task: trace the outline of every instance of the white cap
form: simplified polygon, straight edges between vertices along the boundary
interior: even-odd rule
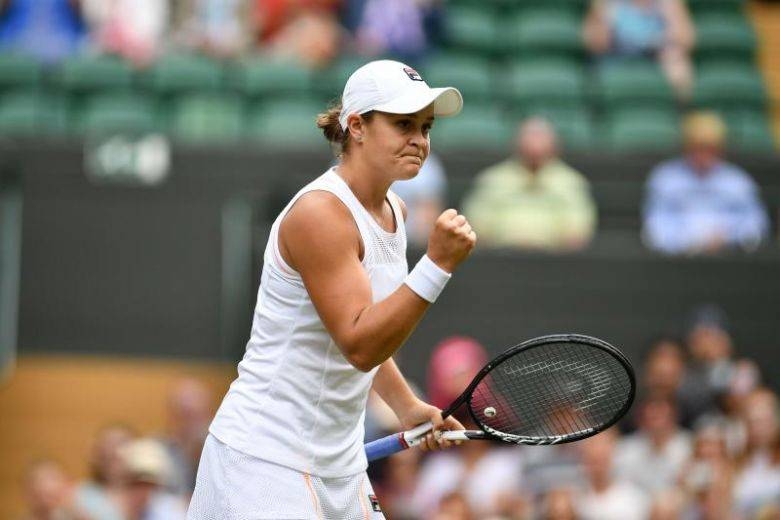
[[[434,116],[451,116],[459,113],[463,105],[462,94],[454,87],[430,88],[416,70],[400,62],[389,60],[380,60],[370,62],[357,69],[348,79],[342,97],[342,110],[339,118],[342,129],[346,129],[348,116],[352,114],[362,114],[373,110],[397,114],[408,114],[417,112],[434,102]]]

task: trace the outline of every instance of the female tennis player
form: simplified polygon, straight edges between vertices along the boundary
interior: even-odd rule
[[[369,63],[353,73],[346,84],[340,105],[318,116],[317,123],[329,141],[339,149],[340,162],[297,193],[271,226],[250,339],[238,372],[210,428],[198,470],[197,483],[188,514],[188,519],[374,519],[383,517],[365,472],[367,465],[363,444],[363,422],[368,391],[373,386],[407,428],[432,420],[436,430],[463,428],[453,417],[442,420],[440,410],[416,398],[391,357],[399,349],[443,289],[451,274],[475,246],[476,236],[466,219],[451,208],[440,215],[430,236],[426,254],[410,273],[407,268],[403,202],[388,188],[394,181],[414,178],[430,151],[429,133],[435,116],[455,115],[462,108],[462,97],[455,88],[430,88],[414,69],[395,61],[382,60]],[[431,433],[423,444],[426,450],[449,446]]]

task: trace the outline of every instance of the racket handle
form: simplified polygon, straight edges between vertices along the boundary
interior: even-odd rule
[[[432,422],[426,422],[412,429],[402,432],[390,435],[380,439],[371,442],[365,445],[366,456],[369,462],[375,460],[380,459],[414,446],[420,443],[423,437],[432,430],[433,426]]]

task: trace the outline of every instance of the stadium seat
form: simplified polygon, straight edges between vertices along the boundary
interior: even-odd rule
[[[67,110],[65,102],[61,96],[47,94],[40,92],[35,92],[26,89],[22,90],[9,92],[0,97],[0,133],[14,135],[26,135],[59,134],[66,130],[67,124]]]
[[[577,55],[582,50],[581,29],[581,22],[578,17],[567,11],[547,8],[545,9],[523,9],[506,21],[507,25],[503,32],[516,56],[516,53],[533,55],[542,52],[549,54],[554,53]]]
[[[312,72],[304,66],[289,60],[274,60],[262,57],[256,57],[244,61],[240,65],[236,75],[236,83],[238,88],[247,95],[255,97],[261,97],[269,95],[307,93],[312,89]]]
[[[428,60],[419,72],[429,85],[434,86],[452,85],[457,87],[463,94],[466,99],[470,100],[484,101],[490,98],[492,94],[492,85],[491,68],[488,61],[464,55],[454,54],[440,54]]]
[[[688,0],[689,7],[695,14],[716,12],[727,13],[741,13],[747,1],[743,0]]]
[[[101,94],[89,98],[84,109],[79,115],[79,129],[87,133],[116,132],[147,132],[152,131],[157,127],[154,107],[154,103],[147,97],[129,94]]]
[[[242,135],[243,119],[243,103],[234,96],[227,96],[216,94],[191,94],[182,96],[175,101],[171,118],[171,133],[182,140],[203,142],[210,141],[226,141],[239,139]]]
[[[678,119],[676,113],[669,111],[650,109],[622,109],[608,115],[606,131],[607,145],[617,150],[644,151],[648,150],[669,149],[679,145],[680,132]]]
[[[732,58],[738,60],[748,61],[753,57],[756,46],[756,36],[754,30],[744,16],[738,14],[732,15],[716,13],[703,15],[696,19],[696,52],[697,58],[704,59],[711,57],[721,59]]]
[[[57,84],[68,91],[75,92],[89,92],[101,90],[121,90],[130,88],[133,81],[133,70],[127,62],[116,56],[102,55],[80,55],[68,59],[62,63],[55,76]]]
[[[344,55],[334,62],[329,68],[314,75],[313,80],[313,87],[316,92],[322,95],[325,99],[330,100],[340,97],[346,82],[349,77],[356,69],[365,64],[368,60],[364,57],[348,55]]]
[[[445,36],[449,45],[454,48],[478,51],[488,54],[499,52],[505,49],[506,45],[500,37],[500,32],[497,18],[493,10],[481,4],[477,6],[453,6],[448,9],[445,24]]]
[[[33,88],[38,86],[42,78],[42,68],[37,61],[27,56],[5,52],[0,54],[0,88],[4,89],[9,88],[17,88],[24,87]]]
[[[728,137],[729,147],[745,150],[757,151],[774,149],[775,145],[771,131],[769,121],[766,112],[758,110],[734,110],[732,111],[726,111],[723,115],[728,126],[729,138]]]
[[[145,78],[152,88],[163,94],[200,91],[213,91],[222,87],[224,78],[224,71],[221,64],[206,57],[186,54],[172,54],[161,57],[147,73]]]
[[[600,68],[597,77],[598,93],[604,106],[615,108],[632,105],[671,107],[674,103],[674,97],[671,87],[657,64],[649,62],[619,62],[607,64]]]
[[[700,106],[712,106],[722,108],[746,105],[755,108],[764,108],[766,104],[766,95],[763,79],[758,71],[751,65],[728,64],[720,65],[713,65],[706,67],[700,67],[696,74],[694,93],[694,102]]]
[[[581,104],[584,92],[584,82],[582,72],[578,67],[572,67],[558,61],[543,63],[521,63],[510,66],[504,86],[505,90],[504,95],[508,101],[524,106],[541,104],[546,105],[554,103],[579,106]]]
[[[286,99],[288,100],[277,100],[272,103],[262,103],[254,107],[250,112],[246,128],[248,136],[267,146],[294,148],[315,148],[326,149],[327,143],[322,132],[316,125],[316,117],[324,108],[322,104],[314,100]]]
[[[431,132],[431,141],[433,149],[490,149],[505,150],[509,149],[509,142],[513,133],[513,129],[511,125],[493,105],[487,105],[473,104],[465,106],[463,112],[454,118],[444,118],[436,122]]]

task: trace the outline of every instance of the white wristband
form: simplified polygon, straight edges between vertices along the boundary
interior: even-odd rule
[[[405,280],[406,285],[414,292],[429,302],[434,303],[452,276],[437,265],[425,254],[408,275]]]

